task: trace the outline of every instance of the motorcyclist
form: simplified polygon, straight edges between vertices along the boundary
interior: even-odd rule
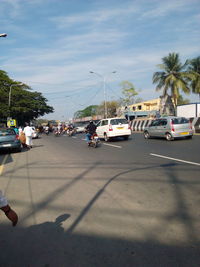
[[[67,134],[70,136],[74,134],[74,128],[73,124],[69,124],[67,128]]]
[[[94,121],[90,121],[88,125],[87,125],[85,129],[86,129],[86,140],[89,146],[91,139],[92,135],[96,132],[96,125],[92,122]]]
[[[49,133],[49,126],[47,124],[45,127],[45,132],[47,136]]]

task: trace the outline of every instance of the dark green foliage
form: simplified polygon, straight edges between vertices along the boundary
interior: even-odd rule
[[[91,105],[82,110],[77,111],[74,115],[75,118],[80,118],[87,117],[91,116],[96,115],[96,110],[97,112],[98,105]]]
[[[170,90],[170,94],[174,101],[174,104],[177,105],[177,100],[180,94],[180,90],[187,94],[191,93],[190,92],[190,88],[189,85],[187,81],[193,77],[193,75],[186,70],[186,69],[188,62],[187,60],[183,65],[180,60],[179,54],[175,53],[169,53],[169,55],[163,58],[162,59],[162,64],[158,65],[158,67],[163,71],[157,72],[155,72],[153,76],[153,83],[157,84],[156,90],[163,90],[163,96],[167,96],[166,95]]]
[[[24,84],[22,86],[18,85],[19,83],[9,78],[9,77],[5,71],[0,70],[0,116],[1,120],[5,120],[9,116],[17,120],[20,125],[26,121],[30,121],[46,114],[53,112],[53,107],[47,105],[47,99],[43,97],[41,93],[35,91],[31,91],[30,87]],[[11,94],[11,98],[10,109],[8,104],[9,98],[10,86],[14,84],[16,85],[12,87]]]
[[[191,88],[193,93],[198,94],[199,94],[200,97],[200,56],[191,60],[188,60],[189,64],[188,65],[188,70],[193,73],[194,76],[192,80],[191,81]]]

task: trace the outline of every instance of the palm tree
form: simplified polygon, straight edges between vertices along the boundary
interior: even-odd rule
[[[169,55],[161,59],[163,63],[158,65],[159,68],[163,70],[164,71],[159,72],[155,72],[153,75],[153,83],[155,84],[157,83],[156,91],[163,90],[163,97],[164,95],[165,97],[170,89],[170,94],[175,106],[177,106],[177,100],[180,94],[181,89],[184,93],[189,94],[190,93],[190,89],[186,78],[190,79],[192,74],[186,71],[185,72],[188,62],[187,60],[183,65],[181,62],[179,56],[179,54],[175,53],[169,53]]]
[[[191,71],[189,72],[193,73],[194,77],[191,81],[191,85],[192,91],[194,94],[199,94],[199,101],[200,99],[200,56],[198,57],[188,61],[189,62],[188,71]]]

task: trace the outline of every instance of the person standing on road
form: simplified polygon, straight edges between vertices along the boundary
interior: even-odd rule
[[[32,148],[32,137],[34,130],[33,132],[32,126],[31,128],[27,122],[25,123],[26,127],[25,127],[23,132],[25,133],[26,139],[26,144],[28,148]]]
[[[86,140],[89,146],[91,140],[91,136],[96,132],[96,125],[92,122],[94,121],[90,121],[90,122],[86,127]]]
[[[13,227],[14,226],[16,225],[18,221],[18,217],[15,211],[11,209],[11,208],[8,204],[8,203],[7,199],[3,196],[1,189],[0,191],[0,209],[4,212],[7,217],[12,223]]]

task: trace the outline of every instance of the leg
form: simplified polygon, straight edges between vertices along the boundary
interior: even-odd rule
[[[90,143],[91,138],[91,134],[87,133],[86,135],[86,139],[87,143]]]

